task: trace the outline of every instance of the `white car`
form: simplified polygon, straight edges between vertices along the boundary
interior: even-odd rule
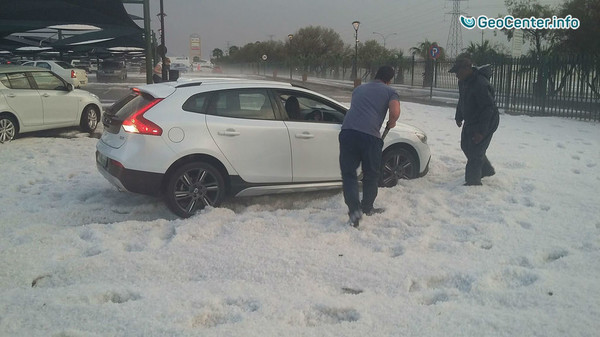
[[[132,90],[131,94],[116,102],[103,116],[104,131],[96,147],[97,168],[108,180],[120,189],[138,193],[164,196],[168,206],[177,216],[188,217],[206,206],[217,206],[228,196],[251,196],[299,191],[308,191],[341,187],[338,136],[347,108],[340,103],[318,93],[286,83],[222,78],[206,78],[195,80],[183,80],[143,86]],[[409,125],[398,123],[384,140],[381,186],[393,186],[402,178],[416,178],[427,173],[430,157],[430,152],[425,133]]]
[[[42,68],[2,65],[0,69],[0,142],[13,140],[19,133],[75,126],[79,126],[85,132],[93,132],[97,127],[101,114],[101,104],[97,96],[85,91],[77,89],[52,72]]]
[[[44,68],[50,70],[64,79],[68,82],[72,84],[74,88],[79,88],[87,85],[88,81],[88,77],[86,71],[83,69],[79,69],[68,63],[63,61],[41,60],[37,60],[35,61],[29,61],[22,64],[24,66],[32,66]]]

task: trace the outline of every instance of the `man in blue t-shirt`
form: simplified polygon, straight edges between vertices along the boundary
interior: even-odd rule
[[[390,129],[395,126],[400,114],[400,105],[398,93],[389,85],[394,75],[394,69],[389,66],[383,66],[378,69],[374,81],[362,85],[355,88],[352,94],[351,106],[345,117],[339,137],[340,147],[340,155],[339,159],[343,183],[343,190],[344,200],[349,210],[349,221],[354,227],[358,227],[362,214],[369,215],[383,212],[383,209],[374,208],[373,204],[377,194],[383,143],[380,132],[384,120],[389,108],[389,117],[386,127]],[[362,203],[360,200],[357,173],[358,166],[362,164],[363,175],[363,196]]]

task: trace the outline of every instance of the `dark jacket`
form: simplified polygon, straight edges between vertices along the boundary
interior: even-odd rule
[[[499,122],[499,113],[495,103],[494,90],[489,81],[492,72],[490,65],[477,68],[473,68],[473,73],[465,79],[459,82],[459,100],[457,106],[455,118],[457,122],[464,121],[464,126],[471,134],[478,133],[482,134],[484,137],[494,132],[498,128]]]

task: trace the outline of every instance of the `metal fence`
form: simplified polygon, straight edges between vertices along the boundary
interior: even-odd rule
[[[498,107],[509,113],[517,113],[538,116],[556,116],[595,121],[600,121],[600,57],[586,57],[579,55],[547,57],[540,60],[531,58],[498,58],[490,63],[493,69],[491,82],[495,89]],[[453,61],[416,60],[412,58],[406,58],[395,65],[397,73],[393,83],[407,86],[458,90],[458,83],[454,74],[448,73]],[[350,69],[339,67],[317,72],[295,68],[291,70],[287,64],[262,62],[232,65],[240,72],[271,76],[276,75],[285,79],[288,75],[314,77],[352,81]],[[371,69],[358,69],[358,75],[364,81],[373,78],[377,65]]]

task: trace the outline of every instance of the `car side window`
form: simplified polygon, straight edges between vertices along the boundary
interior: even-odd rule
[[[6,74],[9,84],[9,85],[4,84],[9,88],[14,89],[32,89],[28,79],[27,78],[25,73],[9,73],[11,74]]]
[[[45,90],[66,90],[67,88],[64,82],[51,72],[32,72],[31,74],[33,78],[37,85],[38,89]]]
[[[276,95],[285,111],[288,120],[293,121],[328,123],[342,124],[345,115],[345,111],[339,107],[336,106],[323,100],[318,97],[314,97],[299,91],[297,92],[289,92],[280,92]]]
[[[208,109],[208,113],[219,116],[249,119],[271,120],[275,120],[275,114],[267,90],[263,89],[240,89],[238,90],[225,90],[217,92],[212,98]]]
[[[183,104],[182,109],[186,111],[200,113],[206,113],[206,104],[208,100],[209,94],[207,93],[200,93],[202,94],[197,94],[192,96]]]
[[[45,62],[37,62],[36,66],[39,67],[44,68],[50,70],[51,68],[50,64],[49,64]]]
[[[8,79],[5,74],[0,74],[0,83],[2,83],[5,87],[10,88],[10,81],[9,83]]]

